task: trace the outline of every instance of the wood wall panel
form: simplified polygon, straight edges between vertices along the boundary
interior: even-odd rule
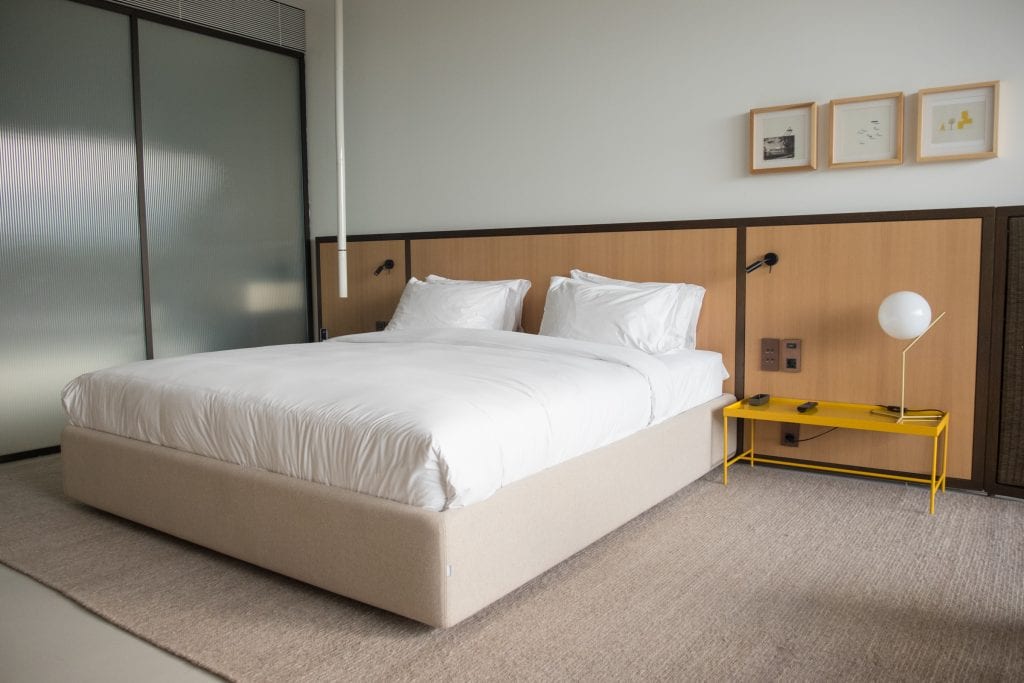
[[[405,284],[405,242],[401,240],[348,242],[348,258],[349,297],[341,300],[338,295],[338,255],[336,242],[323,242],[318,244],[320,289],[319,293],[320,327],[327,327],[330,336],[374,331],[376,322],[389,320],[395,309]],[[374,276],[372,272],[388,258],[396,261],[393,269]]]
[[[524,303],[523,324],[526,331],[535,332],[539,329],[548,283],[552,275],[568,275],[571,268],[578,268],[617,278],[641,281],[687,282],[703,285],[707,290],[698,327],[697,347],[720,351],[731,376],[735,375],[736,303],[736,228],[710,228],[697,229],[415,239],[411,241],[412,275],[421,279],[431,273],[459,279],[493,279],[526,278],[533,283]],[[725,384],[726,391],[733,392],[733,376]]]
[[[981,239],[981,219],[959,219],[749,228],[746,239],[747,263],[773,250],[781,259],[771,273],[765,267],[746,276],[745,391],[808,399],[894,404],[899,403],[901,350],[908,344],[888,337],[877,323],[877,309],[884,297],[897,290],[913,290],[925,296],[936,315],[945,310],[946,316],[908,353],[907,406],[950,411],[949,477],[970,479],[973,444]],[[930,471],[931,446],[926,439],[840,430],[794,448],[779,445],[779,426],[763,424],[759,427],[756,452],[799,459],[911,472]],[[761,372],[758,347],[762,337],[803,339],[803,370],[799,373]],[[822,431],[804,427],[802,439]]]

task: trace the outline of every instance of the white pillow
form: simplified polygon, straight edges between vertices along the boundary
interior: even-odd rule
[[[521,324],[523,303],[525,296],[532,284],[528,279],[517,279],[490,281],[458,280],[446,278],[435,274],[431,274],[426,277],[426,282],[431,283],[451,285],[472,285],[481,284],[502,285],[511,288],[513,295],[510,299],[507,320],[507,325],[504,329],[517,331],[522,330]]]
[[[387,330],[429,329],[442,328],[507,329],[509,301],[513,291],[507,286],[484,284],[455,287],[424,282],[412,277],[406,285],[394,314],[387,326]]]
[[[680,330],[684,330],[684,346],[688,349],[696,349],[696,331],[705,291],[704,287],[698,285],[683,283],[634,282],[615,279],[579,270],[574,268],[570,273],[571,279],[598,284],[615,284],[634,287],[651,289],[656,288],[670,288],[677,292],[677,305],[672,315],[675,326]]]
[[[594,284],[557,276],[551,278],[539,334],[632,347],[653,354],[666,353],[680,348],[684,340],[671,323],[671,315],[678,297],[674,290],[663,288],[640,288],[614,284]]]

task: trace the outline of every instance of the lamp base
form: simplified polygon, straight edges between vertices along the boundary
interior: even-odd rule
[[[904,408],[903,410],[893,410],[889,408],[879,408],[871,411],[871,414],[893,418],[897,424],[913,421],[934,421],[941,420],[945,413],[938,410],[910,411]]]

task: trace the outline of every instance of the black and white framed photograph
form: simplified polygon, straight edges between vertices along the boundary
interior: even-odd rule
[[[968,159],[992,158],[997,156],[999,88],[999,81],[925,89],[918,92],[918,134],[917,161],[922,162]]]
[[[901,91],[884,94],[838,99],[830,101],[829,152],[829,168],[843,168],[903,164],[904,95]]]
[[[749,122],[750,134],[750,174],[773,172],[816,169],[817,107],[815,102],[751,109]]]

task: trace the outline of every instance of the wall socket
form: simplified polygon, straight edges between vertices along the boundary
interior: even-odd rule
[[[778,371],[780,368],[780,340],[776,338],[762,338],[761,341],[760,367],[761,371]]]
[[[782,446],[798,447],[800,439],[800,424],[796,423],[781,423],[781,437],[780,441]]]
[[[799,339],[783,339],[781,345],[781,370],[784,372],[800,372],[802,365],[802,341]]]

